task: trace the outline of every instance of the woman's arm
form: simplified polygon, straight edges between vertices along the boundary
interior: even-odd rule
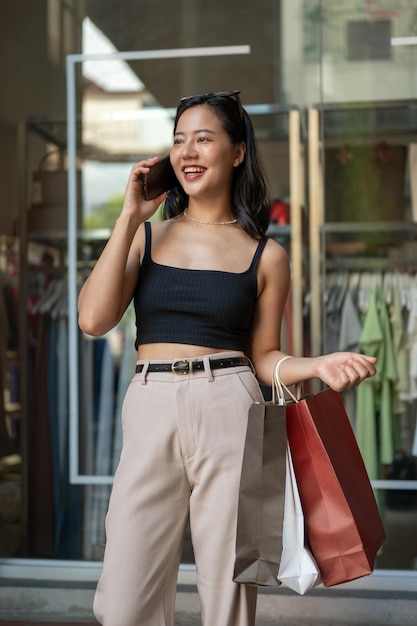
[[[138,224],[122,214],[116,222],[113,232],[94,268],[81,289],[78,302],[79,323],[80,329],[90,335],[99,336],[105,334],[119,322],[125,311],[132,297],[139,273],[140,261],[139,233]]]
[[[260,260],[258,272],[259,293],[253,323],[250,353],[258,378],[262,384],[271,385],[274,369],[278,360],[286,355],[281,350],[281,327],[283,314],[290,284],[290,271],[288,257],[284,249],[271,239],[267,244]],[[289,385],[311,379],[318,378],[333,389],[340,392],[355,386],[365,379],[375,374],[375,357],[349,352],[336,352],[331,354],[317,357],[296,357],[285,360],[280,368],[280,376],[284,384]]]
[[[144,247],[144,230],[141,224],[154,214],[160,204],[167,195],[163,194],[154,200],[146,202],[143,197],[143,187],[139,174],[149,171],[149,166],[159,159],[155,158],[138,163],[132,168],[128,181],[122,210],[113,230],[112,234],[94,268],[81,290],[78,303],[79,321],[80,328],[88,334],[96,336],[105,334],[119,322],[132,298],[138,278],[142,251]]]

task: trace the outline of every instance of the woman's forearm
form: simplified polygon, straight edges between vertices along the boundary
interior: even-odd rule
[[[315,359],[307,357],[292,357],[285,360],[280,367],[280,376],[285,385],[290,385],[317,377],[315,365]],[[271,385],[276,364],[281,359],[289,355],[285,353],[277,350],[268,353],[260,357],[254,358],[254,364],[258,379],[264,384]]]
[[[286,386],[316,378],[322,380],[325,384],[337,391],[343,391],[354,387],[365,379],[374,376],[376,359],[372,356],[351,352],[337,352],[316,357],[293,357],[285,359],[280,367],[279,374],[282,381]],[[277,350],[273,350],[253,360],[259,380],[265,384],[271,384],[276,364],[282,358],[287,355]]]

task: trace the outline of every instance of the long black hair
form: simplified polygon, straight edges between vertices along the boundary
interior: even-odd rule
[[[232,212],[237,221],[241,226],[251,237],[256,238],[264,234],[269,224],[270,209],[271,205],[269,193],[257,146],[253,127],[250,117],[240,104],[240,100],[229,95],[212,94],[201,94],[182,99],[176,113],[173,134],[175,134],[179,119],[186,109],[199,105],[204,104],[210,107],[219,119],[232,144],[235,145],[242,142],[246,142],[246,151],[245,156],[241,164],[235,168],[232,186]],[[169,218],[179,215],[188,206],[188,196],[184,191],[181,185],[179,185],[168,193],[164,208],[164,217]]]

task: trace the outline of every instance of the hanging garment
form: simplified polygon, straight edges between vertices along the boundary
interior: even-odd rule
[[[346,291],[341,310],[340,332],[338,350],[343,351],[353,351],[358,352],[360,349],[360,340],[362,329],[361,322],[356,302],[356,289],[351,288]],[[351,422],[352,427],[356,432],[356,393],[355,388],[343,393],[343,398],[347,413]]]
[[[59,539],[61,530],[61,507],[62,497],[61,492],[59,447],[58,440],[58,399],[59,395],[57,379],[57,329],[56,320],[52,319],[48,313],[43,316],[49,318],[49,325],[50,329],[48,347],[47,370],[48,406],[51,444],[53,482],[55,525],[54,555],[56,553],[56,548],[59,543]]]
[[[50,316],[38,315],[36,325],[36,347],[33,371],[31,406],[28,417],[28,433],[30,444],[28,459],[28,527],[29,551],[31,556],[45,558],[54,557],[55,537],[54,482],[50,422],[48,401],[47,366],[50,323]]]
[[[111,473],[114,473],[118,465],[122,448],[122,423],[121,418],[123,401],[132,378],[132,374],[135,370],[135,366],[137,361],[137,353],[134,349],[135,331],[135,327],[131,315],[135,312],[131,308],[125,315],[123,322],[123,330],[122,349],[117,389],[117,394],[112,452],[112,466]]]
[[[355,301],[356,297],[356,289],[348,289],[344,298],[340,315],[340,328],[338,349],[342,351],[358,351],[360,346],[360,341],[362,329],[362,326],[358,311],[357,305]]]
[[[377,367],[377,373],[373,378],[364,380],[357,388],[357,419],[356,436],[368,474],[371,480],[379,477],[379,463],[377,445],[376,408],[377,388],[381,381],[381,370]],[[382,349],[383,335],[377,308],[376,291],[371,298],[368,310],[364,320],[360,341],[361,347],[364,353],[379,358]]]
[[[326,317],[325,321],[326,325],[326,331],[324,351],[326,353],[330,353],[336,351],[338,346],[340,331],[340,287],[336,285],[332,285],[328,291],[325,312]]]
[[[399,440],[398,421],[394,411],[394,387],[398,379],[394,349],[390,324],[389,316],[383,293],[379,293],[380,319],[384,339],[383,339],[381,359],[382,359],[382,376],[380,410],[380,428],[379,432],[380,450],[380,460],[382,464],[388,464],[392,463],[394,457],[395,445]]]
[[[60,504],[59,526],[57,528],[57,537],[56,554],[58,558],[69,559],[79,559],[82,554],[81,542],[83,523],[82,486],[70,484],[69,469],[69,400],[68,377],[68,364],[66,347],[68,340],[68,319],[65,311],[59,313],[57,320],[57,373],[58,395],[57,414],[59,473],[61,499]]]
[[[390,318],[390,323],[392,331],[394,353],[397,371],[397,379],[395,387],[395,412],[400,413],[404,411],[404,404],[400,398],[408,396],[409,388],[409,368],[406,341],[406,324],[403,314],[403,310],[400,293],[399,289],[395,287],[392,291],[392,299],[389,306]]]
[[[371,480],[380,477],[379,464],[388,464],[393,461],[396,421],[394,417],[394,386],[398,378],[389,317],[383,293],[380,288],[375,288],[371,295],[368,312],[365,317],[361,337],[361,347],[366,354],[370,354],[377,357],[377,374],[373,378],[365,380],[357,389],[357,437]]]
[[[79,422],[80,444],[80,462],[79,469],[80,473],[90,475],[94,474],[94,385],[93,377],[94,367],[94,344],[95,340],[85,335],[79,331],[79,342],[80,352],[83,356],[80,363],[79,386],[81,411],[82,417]],[[93,507],[93,485],[86,485],[84,489],[83,498],[83,514],[82,537],[81,545],[82,557],[85,560],[94,560],[95,557],[93,549],[92,537],[93,517],[92,513]]]
[[[417,285],[416,276],[414,278],[411,291],[410,306],[407,331],[408,337],[407,337],[409,353],[409,374],[410,378],[409,383],[410,387],[409,392],[410,400],[417,400]]]
[[[109,341],[107,336],[104,347],[102,364],[97,429],[97,438],[95,458],[95,475],[111,475],[112,471],[111,463],[114,421],[115,391],[115,364]],[[110,487],[106,485],[98,485],[94,487],[93,508],[93,542],[97,545],[104,545],[105,539],[104,521],[107,509],[110,492]]]

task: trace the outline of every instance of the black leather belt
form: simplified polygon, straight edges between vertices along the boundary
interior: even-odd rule
[[[149,363],[147,371],[151,373],[156,372],[170,372],[176,374],[182,375],[190,374],[197,371],[204,371],[204,360],[181,359],[177,359],[169,363]],[[220,369],[241,366],[248,366],[250,363],[248,358],[244,357],[231,357],[233,358],[215,359],[210,359],[210,369]],[[136,373],[141,373],[143,369],[143,364],[138,364],[136,367]]]

